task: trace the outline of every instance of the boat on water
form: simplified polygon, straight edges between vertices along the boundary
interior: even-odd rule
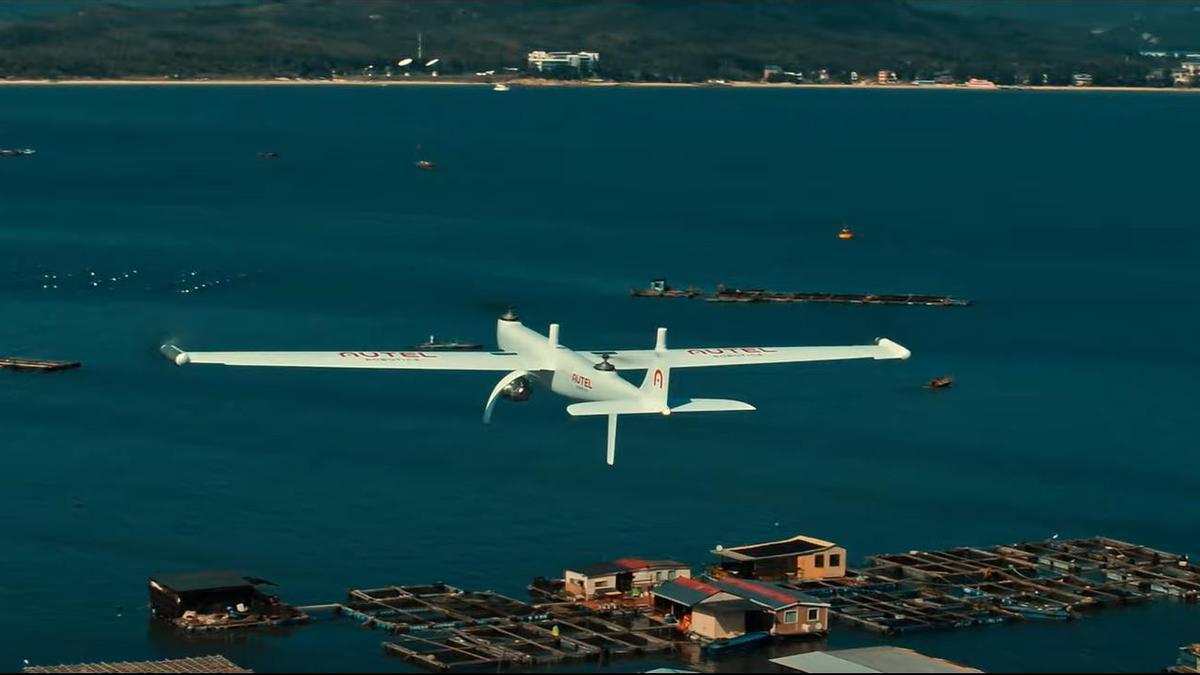
[[[703,292],[690,286],[686,289],[674,289],[668,285],[665,278],[657,278],[652,280],[648,288],[636,289],[631,289],[630,294],[634,297],[677,297],[692,298],[703,294]]]
[[[1011,598],[1005,598],[1000,602],[1004,608],[1014,611],[1024,618],[1030,619],[1063,621],[1071,619],[1072,615],[1068,606],[1057,604],[1024,601]]]
[[[14,149],[0,149],[0,156],[7,157],[28,156],[36,154],[36,150],[28,148],[18,148]]]
[[[280,153],[273,151],[267,151],[263,152],[258,152],[256,156],[260,159],[276,159],[280,157]]]
[[[505,84],[501,83],[496,83],[492,89],[493,91],[500,92],[506,92],[511,90],[511,87]]]
[[[730,638],[716,640],[704,646],[703,650],[710,656],[718,656],[751,648],[771,639],[770,633],[765,631],[757,631]]]
[[[939,389],[952,387],[954,383],[954,377],[945,376],[932,379],[926,386],[931,389]]]
[[[977,78],[970,78],[963,86],[973,88],[996,89],[998,88],[995,82],[989,80]]]
[[[420,169],[425,170],[429,170],[434,169],[436,165],[433,161],[427,160],[419,160],[415,162],[415,166]]]
[[[413,346],[412,349],[418,351],[476,351],[484,349],[481,343],[463,342],[456,340],[445,342],[436,340],[434,335],[430,335],[427,342]]]
[[[850,229],[849,226],[844,224],[841,230],[838,235],[838,238],[845,240],[853,239],[855,235],[853,233]]]

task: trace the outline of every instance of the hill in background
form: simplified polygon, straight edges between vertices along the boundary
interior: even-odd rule
[[[416,53],[416,36],[423,33],[426,58],[440,57],[442,75],[522,65],[530,49],[600,51],[602,74],[621,80],[694,81],[709,78],[758,79],[765,64],[778,64],[789,70],[873,73],[881,68],[895,70],[904,78],[927,77],[938,71],[1010,82],[1022,74],[1048,73],[1054,82],[1064,83],[1080,69],[1095,74],[1097,83],[1142,83],[1152,63],[1137,56],[1141,38],[1126,30],[1096,31],[1086,23],[1039,20],[1022,15],[990,16],[947,10],[937,1],[799,2],[788,0],[710,0],[690,2],[663,0],[313,0],[224,2],[220,0],[179,0],[162,4],[97,5],[93,3],[51,2],[59,11],[10,11],[7,21],[0,17],[0,77],[328,77],[331,72],[357,73],[368,64],[388,64]]]

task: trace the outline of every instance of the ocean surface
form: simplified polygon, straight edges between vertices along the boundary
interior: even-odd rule
[[[672,557],[704,565],[712,547],[808,533],[847,545],[852,564],[872,553],[1103,534],[1182,553],[1200,554],[1196,404],[1200,396],[1198,333],[1197,96],[1112,93],[577,89],[290,87],[0,87],[0,147],[36,147],[37,155],[0,160],[0,354],[82,360],[83,369],[53,374],[0,372],[0,667],[221,653],[254,670],[412,670],[379,648],[385,636],[341,621],[282,632],[183,640],[149,626],[145,579],[159,572],[231,568],[278,582],[283,598],[297,604],[338,601],[349,588],[434,581],[522,596],[530,578],[614,556]],[[616,467],[604,465],[604,420],[566,416],[565,401],[540,390],[527,404],[500,403],[489,428],[479,418],[497,374],[175,367],[155,351],[167,339],[196,350],[397,349],[436,336],[494,343],[495,318],[511,303],[533,328],[560,321],[563,343],[580,349],[650,348],[661,324],[673,346],[859,344],[885,335],[912,349],[911,360],[676,371],[673,394],[749,400],[756,413],[622,418]],[[1154,671],[1173,662],[1177,646],[1200,639],[1200,606],[1158,602],[1063,623],[986,627],[890,641],[986,669]],[[627,290],[662,274],[678,286],[955,294],[973,300],[972,307],[747,306],[630,298]],[[873,644],[878,638],[836,625],[830,647]],[[921,385],[939,375],[956,376],[955,388],[932,393]],[[659,660],[615,662],[613,669],[665,665]],[[835,238],[843,222],[859,235],[850,242]],[[436,171],[414,169],[417,158],[436,160]]]

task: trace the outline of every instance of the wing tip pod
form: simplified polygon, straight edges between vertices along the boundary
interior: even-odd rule
[[[190,363],[190,358],[188,354],[176,345],[168,343],[160,346],[159,351],[163,356],[174,363],[178,366],[182,366]]]
[[[911,355],[911,351],[899,344],[887,338],[876,338],[876,344],[884,350],[884,354],[876,357],[877,360],[882,359],[894,359],[907,360]]]

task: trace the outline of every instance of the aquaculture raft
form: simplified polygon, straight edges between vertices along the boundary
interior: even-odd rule
[[[1080,618],[1085,610],[1145,601],[1159,596],[1193,602],[1200,599],[1200,574],[1184,556],[1104,537],[1068,540],[1053,539],[984,548],[962,547],[940,551],[916,551],[867,557],[869,567],[840,579],[785,584],[831,602],[832,619],[879,633],[893,634],[1024,620]]]
[[[24,370],[48,372],[78,368],[81,366],[81,362],[55,361],[51,360],[29,359],[13,357],[0,357],[0,368],[8,368],[14,370]]]
[[[466,591],[441,583],[415,586],[394,586],[350,591],[345,602],[332,605],[334,611],[370,627],[382,628],[396,635],[383,645],[386,651],[432,669],[443,670],[467,666],[549,664],[565,660],[665,650],[673,644],[668,640],[652,635],[650,631],[592,613],[588,608],[573,604],[531,605],[491,591]]]

